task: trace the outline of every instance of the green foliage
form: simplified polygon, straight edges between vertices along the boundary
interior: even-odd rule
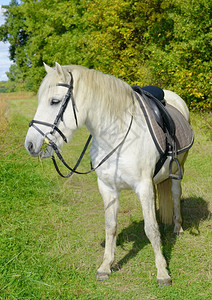
[[[97,69],[121,78],[131,84],[148,85],[158,85],[166,89],[171,89],[183,97],[191,109],[206,110],[211,109],[211,59],[211,20],[210,16],[211,0],[187,0],[183,1],[155,0],[140,1],[132,0],[87,0],[83,1],[69,0],[22,0],[20,5],[14,0],[6,8],[6,23],[0,27],[0,39],[11,43],[10,55],[16,64],[19,75],[17,81],[22,81],[28,89],[37,90],[42,78],[45,74],[43,66],[43,61],[52,66],[56,61],[61,64],[78,64]]]
[[[0,93],[5,93],[7,90],[6,86],[6,82],[5,81],[1,81],[0,84]]]
[[[16,81],[19,82],[23,82],[27,75],[29,61],[29,57],[27,55],[26,48],[28,37],[27,30],[25,26],[25,20],[20,8],[21,7],[16,0],[12,0],[10,6],[2,6],[6,10],[4,14],[6,21],[4,25],[0,26],[0,40],[5,41],[9,41],[10,45],[10,49],[9,50],[10,54],[10,58],[16,65],[16,71],[19,75]],[[13,76],[14,66],[11,69],[11,76]]]
[[[190,107],[192,109],[204,110],[211,109],[211,22],[210,14],[211,6],[211,1],[175,1],[172,9],[169,14],[173,21],[174,25],[172,33],[173,37],[170,42],[166,45],[164,49],[159,48],[157,43],[154,45],[150,44],[149,53],[150,51],[150,65],[154,73],[158,72],[158,74],[163,81],[165,86],[175,91],[182,96]]]

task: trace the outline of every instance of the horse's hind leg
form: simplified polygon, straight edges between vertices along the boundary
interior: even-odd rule
[[[98,178],[98,182],[99,190],[102,196],[104,202],[105,216],[105,231],[106,235],[105,244],[105,250],[104,255],[103,262],[97,271],[97,279],[102,280],[104,280],[108,278],[111,272],[111,266],[114,260],[114,256],[116,244],[117,221],[117,217],[118,209],[119,205],[118,194],[116,190],[115,191],[111,189],[107,186],[100,180]]]
[[[183,234],[182,224],[181,209],[180,205],[181,201],[181,196],[182,192],[181,185],[181,180],[176,180],[172,179],[172,186],[171,188],[174,205],[174,212],[173,216],[174,226],[174,233],[179,234],[179,235]]]
[[[147,179],[141,182],[136,188],[136,192],[141,202],[144,220],[144,226],[145,232],[152,245],[154,251],[155,257],[155,261],[157,269],[157,278],[159,286],[170,285],[171,283],[171,279],[166,268],[167,267],[165,259],[162,254],[161,249],[160,235],[158,225],[156,220],[155,205],[154,193],[153,184],[151,179],[147,180]]]

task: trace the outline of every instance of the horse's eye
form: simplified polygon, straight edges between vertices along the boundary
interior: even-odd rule
[[[55,105],[60,103],[61,101],[61,100],[56,98],[52,98],[50,102],[50,105]]]

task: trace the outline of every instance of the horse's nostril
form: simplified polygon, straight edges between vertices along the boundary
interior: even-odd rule
[[[30,142],[28,143],[28,147],[27,147],[29,152],[32,152],[33,150],[33,144],[34,143]]]

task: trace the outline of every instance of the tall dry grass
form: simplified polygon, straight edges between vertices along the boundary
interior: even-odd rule
[[[8,120],[7,122],[6,114],[8,107],[7,101],[4,97],[0,96],[0,137],[5,130],[8,125]]]
[[[21,91],[20,92],[6,93],[0,93],[0,136],[2,136],[7,127],[9,123],[8,122],[7,116],[8,112],[8,100],[17,100],[26,99],[33,95],[32,94],[32,93]]]

